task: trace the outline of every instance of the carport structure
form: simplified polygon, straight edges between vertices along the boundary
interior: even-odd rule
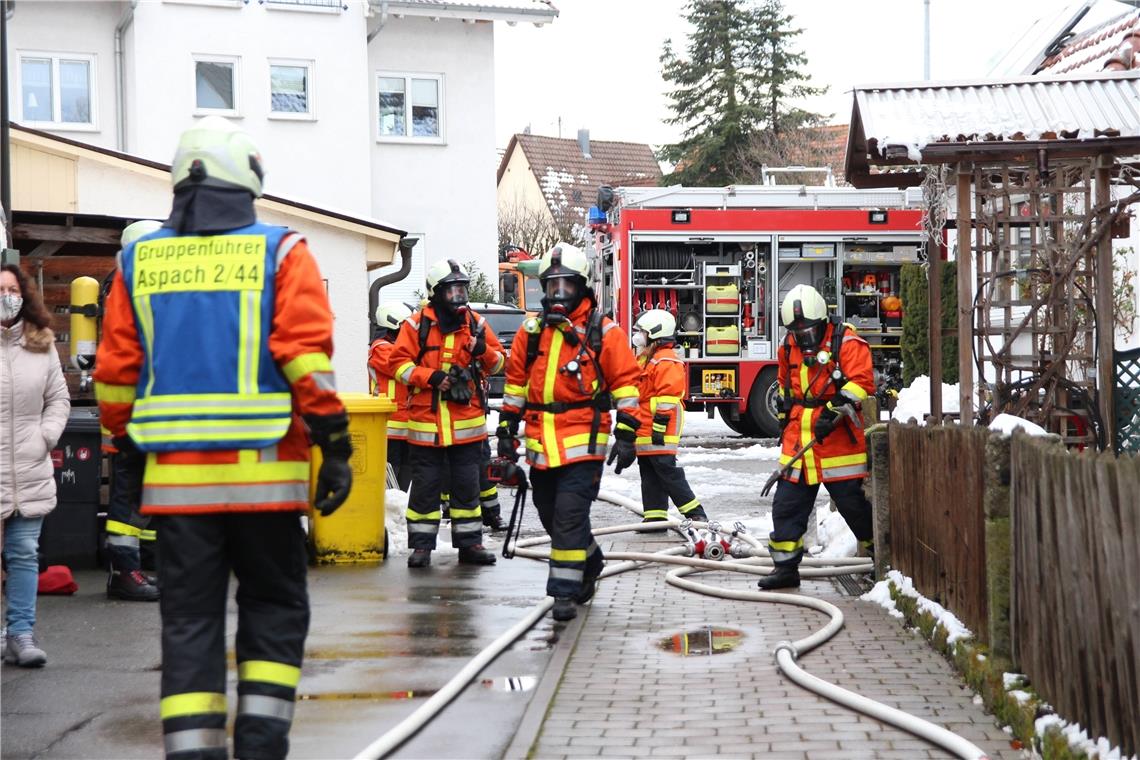
[[[856,88],[846,154],[846,178],[857,187],[923,187],[927,214],[929,283],[939,283],[944,228],[957,227],[960,420],[988,419],[1003,411],[1025,417],[1060,435],[1068,445],[1112,446],[1117,427],[1139,425],[1134,414],[1116,421],[1112,395],[1114,384],[1113,238],[1127,235],[1130,206],[1140,201],[1140,70],[1075,76],[866,86]],[[941,329],[930,330],[932,417],[942,418]],[[931,325],[941,325],[940,288],[930,286]],[[956,219],[947,223],[953,198]]]

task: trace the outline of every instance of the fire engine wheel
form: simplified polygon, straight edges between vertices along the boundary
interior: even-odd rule
[[[752,438],[757,438],[763,436],[758,429],[757,429],[746,411],[738,415],[737,419],[732,419],[729,405],[722,403],[719,407],[719,413],[722,420],[732,431],[742,436]]]
[[[747,409],[748,415],[753,426],[758,432],[758,437],[765,437],[774,438],[779,436],[781,431],[777,415],[776,402],[778,398],[778,383],[776,367],[770,367],[765,369],[759,374],[750,391]]]

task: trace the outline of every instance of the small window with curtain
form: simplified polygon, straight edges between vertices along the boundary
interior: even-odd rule
[[[378,125],[377,137],[379,141],[440,144],[444,142],[443,95],[443,76],[438,74],[410,74],[382,72],[377,74],[378,112]]]
[[[90,130],[97,128],[95,88],[95,57],[90,55],[20,52],[19,73],[19,117],[22,122],[31,125],[63,130],[69,129]]]
[[[239,115],[239,59],[235,57],[215,57],[195,56],[194,61],[195,93],[195,114]]]
[[[269,64],[270,92],[270,118],[315,119],[315,108],[313,88],[313,61],[291,61],[272,59]]]

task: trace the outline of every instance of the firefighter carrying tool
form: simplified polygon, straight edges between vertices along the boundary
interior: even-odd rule
[[[95,373],[101,417],[120,450],[131,442],[147,455],[140,512],[160,516],[158,531],[162,629],[161,717],[167,758],[227,759],[226,599],[231,571],[239,581],[236,650],[238,706],[233,728],[233,756],[269,760],[285,757],[310,614],[306,584],[306,546],[299,516],[309,508],[310,440],[322,449],[323,461],[317,477],[315,509],[328,516],[346,500],[352,484],[347,413],[337,395],[331,363],[333,321],[321,275],[302,235],[257,221],[254,200],[262,194],[262,158],[250,138],[220,117],[205,117],[182,134],[172,165],[173,208],[162,229],[124,248],[107,302]]]
[[[800,586],[798,567],[803,555],[803,537],[820,483],[825,484],[838,509],[865,551],[873,551],[872,507],[861,489],[867,472],[866,441],[859,421],[861,403],[874,389],[872,362],[867,342],[839,320],[829,319],[826,302],[814,288],[801,284],[789,291],[781,306],[781,319],[788,332],[779,350],[780,409],[783,420],[781,475],[773,500],[773,529],[769,538],[769,551],[776,568],[757,583],[765,590]]]
[[[409,388],[409,457],[412,469],[412,480],[406,516],[409,535],[408,567],[421,568],[430,565],[430,554],[435,548],[441,517],[440,503],[445,463],[450,474],[450,512],[452,545],[459,550],[458,561],[464,564],[492,565],[497,557],[482,546],[482,519],[479,501],[480,470],[483,465],[483,443],[487,437],[482,375],[497,373],[505,361],[500,343],[483,318],[468,308],[468,274],[453,260],[442,260],[429,267],[426,278],[430,302],[405,320],[388,363],[392,374]]]
[[[616,474],[635,462],[639,370],[624,330],[598,310],[595,297],[586,280],[590,265],[583,251],[571,245],[559,242],[540,261],[539,276],[544,292],[542,315],[526,319],[516,335],[506,369],[503,406],[497,431],[499,456],[510,457],[516,453],[519,421],[525,418],[526,453],[535,505],[552,544],[546,593],[555,599],[552,614],[555,620],[568,621],[577,615],[576,605],[592,598],[595,583],[604,566],[604,558],[591,533],[589,509],[598,492],[610,431],[610,409],[617,408],[617,422],[609,462],[617,461]]]

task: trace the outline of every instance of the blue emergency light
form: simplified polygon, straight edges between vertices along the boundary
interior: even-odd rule
[[[598,206],[591,206],[588,211],[588,224],[592,225],[599,224],[604,224],[608,221],[606,215]]]

